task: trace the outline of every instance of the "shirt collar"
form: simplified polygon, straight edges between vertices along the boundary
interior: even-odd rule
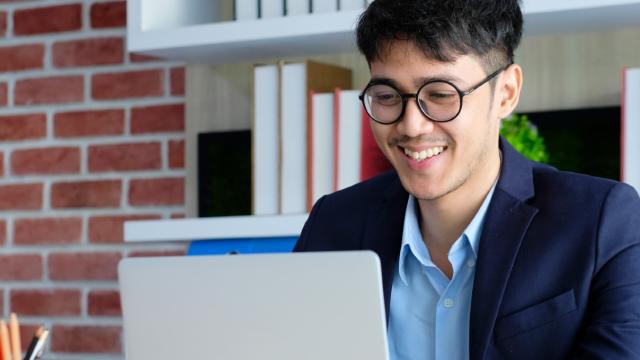
[[[418,218],[417,201],[410,193],[405,213],[402,240],[399,262],[399,274],[402,281],[407,285],[406,276],[406,258],[410,252],[413,256],[424,265],[434,265],[431,260],[427,247],[424,243],[419,225]],[[465,229],[461,237],[454,243],[454,247],[463,245],[462,243],[466,238],[471,248],[474,259],[477,259],[480,237],[482,230],[486,213],[495,189],[495,182],[471,221]],[[451,251],[456,251],[453,247]]]

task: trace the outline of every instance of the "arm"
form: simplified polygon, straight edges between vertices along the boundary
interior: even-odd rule
[[[640,200],[634,189],[627,185],[619,184],[611,189],[603,205],[600,217],[596,245],[596,261],[592,280],[586,319],[576,344],[574,356],[578,358],[599,359],[640,359]]]
[[[305,224],[303,228],[300,236],[292,252],[302,252],[306,251],[308,239],[309,239],[312,228],[318,212],[321,205],[326,196],[323,196],[315,203]]]

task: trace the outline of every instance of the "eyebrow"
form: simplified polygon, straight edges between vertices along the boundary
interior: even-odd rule
[[[460,83],[465,83],[462,79],[456,76],[452,75],[439,75],[435,76],[430,76],[418,78],[414,80],[414,84],[417,88],[428,82],[437,81],[447,81],[459,86]],[[401,88],[397,82],[393,78],[379,77],[372,77],[367,85],[376,84],[386,84],[390,85],[399,89]],[[461,85],[464,86],[464,84]]]

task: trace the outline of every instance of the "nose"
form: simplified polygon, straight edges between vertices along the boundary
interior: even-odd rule
[[[426,134],[432,133],[434,129],[434,122],[423,114],[419,108],[415,98],[409,98],[407,102],[404,114],[397,124],[397,128],[398,132],[411,138]]]

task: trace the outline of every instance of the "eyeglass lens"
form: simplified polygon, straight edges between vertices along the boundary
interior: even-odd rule
[[[460,110],[461,104],[461,96],[454,86],[446,82],[437,81],[428,83],[421,88],[417,95],[419,107],[424,114],[434,121],[446,121],[450,120],[456,116]],[[366,110],[372,118],[379,122],[386,123],[391,123],[396,121],[402,114],[404,106],[403,96],[394,88],[388,85],[378,84],[369,87],[364,94],[364,102]]]

